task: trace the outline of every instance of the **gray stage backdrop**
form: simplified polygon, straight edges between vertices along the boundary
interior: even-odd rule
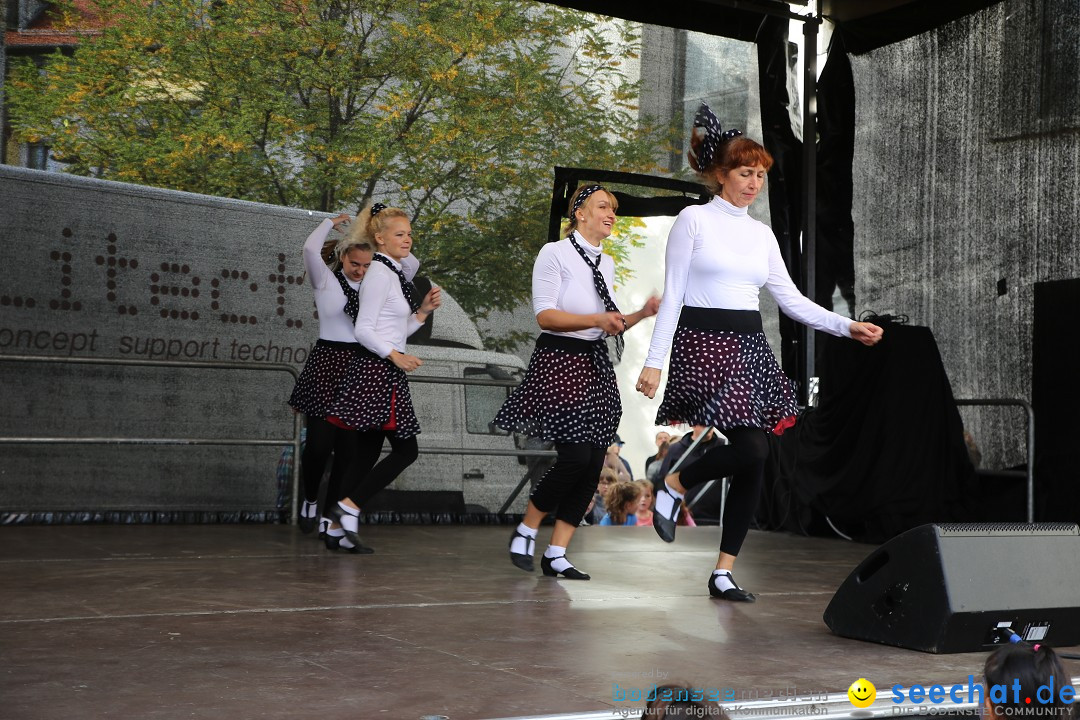
[[[1080,277],[1080,131],[1080,5],[1073,0],[1009,0],[921,36],[852,58],[856,90],[855,205],[857,293],[863,308],[910,315],[911,322],[933,328],[956,397],[1015,397],[1031,400],[1033,284]],[[983,452],[984,465],[1002,467],[1024,462],[1022,410],[964,408],[961,413]],[[998,284],[1003,278],[1008,292],[999,296]]]
[[[300,368],[319,330],[311,293],[303,284],[302,243],[324,215],[299,210],[0,166],[0,238],[5,268],[0,280],[0,354],[244,362],[251,370],[195,370],[0,362],[0,436],[222,437],[284,439],[292,435],[293,414],[286,404],[294,379],[289,373],[256,370],[267,363],[285,363]],[[259,448],[232,447],[0,445],[0,513],[9,523],[35,512],[118,511],[181,512],[272,518],[284,501],[277,468],[285,445]],[[450,297],[436,316],[434,335],[480,349],[480,335]],[[427,386],[418,401],[418,412],[430,416],[445,414],[455,401],[448,386]],[[460,374],[452,359],[428,364],[429,374]],[[436,426],[435,445],[454,445],[454,428],[439,436]],[[453,464],[454,458],[422,457],[421,463]],[[451,488],[461,489],[461,469],[451,475]],[[431,348],[440,358],[454,349]]]

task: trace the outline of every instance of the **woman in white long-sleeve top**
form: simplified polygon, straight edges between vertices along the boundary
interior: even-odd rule
[[[541,332],[522,383],[507,400],[493,421],[497,426],[555,443],[558,459],[533,490],[524,519],[511,536],[510,557],[515,566],[527,571],[533,571],[533,553],[538,527],[548,512],[554,512],[556,519],[552,540],[540,564],[545,575],[584,580],[591,579],[566,559],[567,547],[596,490],[606,451],[613,441],[622,410],[613,367],[604,337],[617,335],[617,350],[623,332],[641,319],[655,315],[660,300],[652,297],[639,312],[623,316],[614,301],[614,260],[602,253],[601,242],[613,232],[617,203],[613,195],[597,184],[579,188],[570,200],[568,235],[565,239],[543,246],[533,268],[533,307]]]
[[[299,528],[306,533],[312,532],[319,521],[317,506],[318,493],[325,466],[333,452],[334,460],[330,475],[327,497],[332,497],[340,491],[342,477],[354,457],[356,446],[355,434],[329,423],[325,419],[354,352],[359,346],[352,334],[353,317],[356,311],[356,292],[372,258],[371,247],[354,235],[330,237],[332,230],[340,230],[350,222],[350,216],[343,214],[331,219],[324,219],[305,241],[303,255],[307,278],[312,288],[319,319],[319,337],[309,355],[288,402],[292,407],[305,415],[306,437],[302,455],[303,499],[298,515]]]
[[[358,534],[359,514],[364,504],[414,462],[418,454],[416,436],[421,431],[412,404],[407,374],[421,365],[420,358],[404,353],[407,337],[422,326],[431,312],[441,305],[441,290],[435,286],[421,299],[406,272],[404,262],[411,256],[412,230],[408,216],[402,209],[376,204],[360,215],[366,219],[366,229],[375,250],[373,261],[358,292],[358,310],[353,328],[354,339],[362,346],[354,354],[330,413],[330,422],[360,431],[359,454],[361,465],[379,457],[384,440],[389,439],[392,451],[361,476],[330,511],[341,524],[348,540],[362,547]]]
[[[333,453],[334,462],[331,468],[326,497],[329,504],[336,503],[341,497],[343,478],[347,472],[356,472],[357,434],[327,421],[326,417],[355,352],[360,346],[353,333],[358,304],[358,289],[372,261],[373,251],[360,226],[355,225],[343,236],[331,236],[332,230],[340,232],[350,224],[350,215],[342,214],[334,218],[323,220],[307,238],[302,249],[307,279],[312,288],[319,320],[319,337],[309,354],[289,401],[291,407],[305,415],[306,439],[302,455],[303,499],[299,512],[299,528],[306,533],[311,533],[319,522],[317,501],[320,483],[328,460]],[[418,270],[418,263],[411,255],[402,262],[406,273],[411,278]],[[347,541],[340,547],[350,551],[358,550]],[[324,531],[331,523],[330,519],[323,517]],[[338,541],[332,538],[327,545],[337,546]]]
[[[794,423],[797,409],[793,387],[779,367],[763,333],[758,306],[759,287],[767,286],[784,314],[812,328],[874,345],[883,333],[877,325],[852,320],[822,308],[802,295],[791,280],[770,227],[750,217],[747,210],[762,188],[773,159],[764,148],[735,129],[722,132],[716,116],[703,104],[696,118],[688,160],[714,194],[710,203],[684,208],[671,229],[666,250],[665,288],[649,351],[636,388],[651,399],[658,388],[664,357],[672,346],[670,373],[656,420],[656,425],[684,424],[717,427],[732,443],[711,449],[697,461],[668,476],[657,494],[653,523],[662,540],[673,541],[681,500],[688,489],[714,478],[733,475],[725,507],[719,559],[707,585],[711,596],[750,603],[756,598],[736,584],[731,573],[759,500],[768,448],[766,433],[780,434]]]

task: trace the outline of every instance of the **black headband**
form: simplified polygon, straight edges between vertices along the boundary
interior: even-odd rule
[[[387,208],[386,204],[378,203],[374,203],[371,208],[371,216],[373,217],[383,210]]]
[[[568,214],[569,219],[573,219],[576,212],[592,194],[600,190],[605,190],[602,185],[595,184],[593,185],[585,186],[579,190],[573,205]]]

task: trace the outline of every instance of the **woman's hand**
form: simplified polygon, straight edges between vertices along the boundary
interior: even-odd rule
[[[401,353],[393,349],[388,357],[394,365],[405,372],[411,372],[419,367],[424,363],[417,357]]]
[[[436,309],[441,306],[441,287],[433,286],[426,295],[423,300],[419,311],[420,313],[429,314]]]
[[[660,297],[655,295],[650,297],[640,311],[642,319],[656,316],[658,313],[661,301]]]
[[[657,315],[660,304],[660,297],[653,296],[648,299],[643,307],[638,311],[629,315],[625,316],[626,325],[627,329],[634,326],[643,319]]]
[[[336,217],[331,219],[333,229],[341,230],[341,226],[350,223],[352,218],[347,213],[342,213]]]
[[[659,385],[661,374],[661,369],[646,367],[642,370],[636,385],[637,390],[651,399],[654,397]]]
[[[626,322],[623,315],[617,312],[606,312],[595,315],[595,326],[607,334],[613,336],[623,332],[626,328]]]
[[[883,329],[876,325],[866,322],[852,322],[850,328],[851,338],[867,346],[873,346],[883,338]]]

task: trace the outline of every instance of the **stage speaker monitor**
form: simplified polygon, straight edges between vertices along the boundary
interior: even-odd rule
[[[1071,523],[973,523],[969,524],[929,524],[914,528],[886,542],[860,563],[838,589],[824,613],[824,621],[833,632],[841,636],[934,653],[981,652],[1007,641],[1001,628],[1009,627],[1025,640],[1059,646],[1080,645],[1080,527]]]

